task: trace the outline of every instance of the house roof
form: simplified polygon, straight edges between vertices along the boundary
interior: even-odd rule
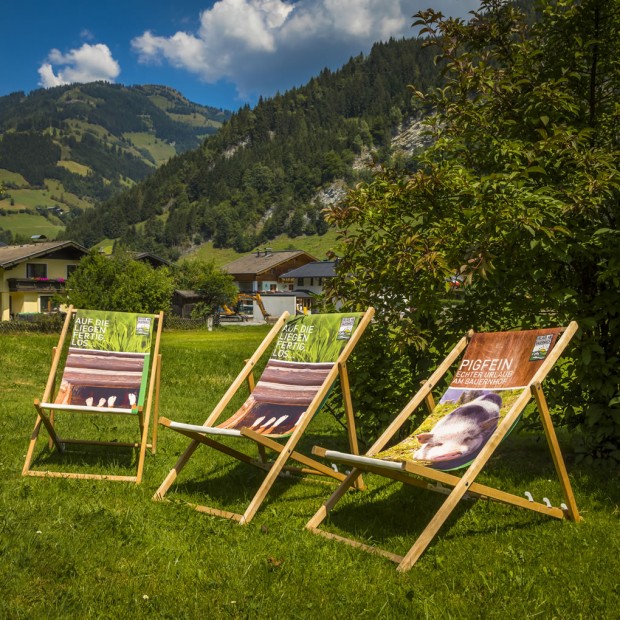
[[[316,277],[327,278],[336,276],[335,269],[336,261],[320,261],[318,262],[312,262],[283,274],[281,278],[293,278]]]
[[[306,257],[311,260],[316,260],[313,256],[304,251],[296,250],[291,251],[257,252],[242,257],[223,266],[223,270],[230,274],[237,274],[258,275],[264,273],[298,257]]]
[[[138,261],[147,262],[152,266],[156,268],[164,266],[170,266],[170,262],[157,255],[150,252],[130,252],[133,259]]]
[[[64,253],[65,250],[84,255],[88,254],[88,250],[82,246],[72,241],[54,241],[50,242],[42,242],[30,244],[18,245],[8,245],[0,248],[0,267],[5,269],[13,267],[18,264],[30,259],[44,258],[56,253]]]
[[[174,289],[174,294],[183,299],[188,300],[194,300],[201,299],[205,296],[193,290]]]

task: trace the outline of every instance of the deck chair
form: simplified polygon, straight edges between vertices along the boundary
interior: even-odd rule
[[[397,563],[399,571],[406,571],[414,565],[463,496],[489,499],[531,510],[560,519],[565,517],[578,522],[579,515],[541,385],[578,328],[573,321],[568,327],[525,331],[493,333],[470,333],[462,339],[363,457],[314,447],[313,454],[352,467],[352,471],[306,525],[310,531],[386,557]],[[447,494],[446,500],[406,554],[402,556],[318,529],[322,522],[362,472],[374,473],[394,480]],[[520,497],[475,482],[476,478],[502,440],[514,426],[523,410],[532,397],[536,403],[566,503],[560,508],[552,507],[548,500],[538,504],[531,496]],[[392,447],[386,448],[411,415],[424,402],[431,414],[412,435]],[[431,391],[464,351],[462,359],[448,389],[436,407]],[[467,468],[461,477],[450,471]]]
[[[53,350],[52,364],[42,399],[34,401],[37,417],[30,441],[22,474],[32,476],[114,480],[140,483],[142,478],[146,449],[156,450],[161,357],[159,347],[164,314],[139,314],[76,309],[69,307],[58,344]],[[42,425],[48,431],[50,450],[55,446],[60,453],[64,453],[66,444],[78,444],[137,448],[138,452],[136,475],[127,476],[35,470],[31,468],[36,445]],[[60,413],[111,414],[136,417],[139,428],[139,440],[135,442],[103,441],[59,437],[55,418]],[[154,406],[152,442],[147,444],[151,411]],[[57,390],[58,369],[65,358],[63,373]],[[71,338],[67,344],[67,337],[72,324]]]
[[[329,476],[340,481],[345,477],[324,464],[298,452],[296,446],[309,423],[323,404],[338,376],[342,390],[351,452],[358,454],[346,362],[373,315],[374,309],[370,308],[364,313],[326,314],[293,316],[283,313],[202,426],[175,422],[163,417],[159,420],[161,424],[192,439],[189,445],[154,495],[153,500],[161,500],[199,445],[206,445],[244,462],[267,471],[266,477],[244,513],[239,514],[205,506],[192,506],[199,511],[234,520],[244,525],[253,518],[277,477],[285,470]],[[231,399],[247,380],[251,393],[244,403],[232,416],[215,426]],[[248,440],[258,448],[258,460],[220,441],[222,437],[238,438],[248,445]],[[257,362],[277,336],[275,346],[259,381],[254,383],[252,371]],[[266,448],[278,454],[273,462],[267,462]],[[285,467],[289,458],[299,463],[304,467]],[[285,438],[286,442],[282,444],[275,440]]]

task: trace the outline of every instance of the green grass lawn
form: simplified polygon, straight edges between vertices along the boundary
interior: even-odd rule
[[[21,477],[21,470],[35,417],[32,400],[42,395],[56,335],[0,333],[1,398],[0,408],[0,618],[544,618],[617,618],[620,607],[618,578],[620,539],[618,524],[620,497],[617,472],[567,461],[583,523],[558,522],[530,512],[482,501],[462,503],[412,571],[400,575],[390,561],[305,532],[303,526],[329,494],[332,484],[291,478],[278,481],[252,523],[245,526],[196,512],[182,503],[187,500],[237,511],[243,509],[260,484],[261,473],[201,446],[168,494],[169,502],[153,503],[151,497],[188,441],[166,429],[160,433],[158,454],[148,456],[143,484]],[[266,332],[266,326],[228,326],[210,332],[165,332],[162,341],[163,366],[160,413],[173,419],[201,424]],[[350,493],[338,506],[327,528],[401,553],[406,552],[444,497],[368,475],[368,491]],[[555,506],[562,500],[544,439],[540,435],[512,433],[479,481],[521,494],[529,489],[537,500],[547,495]],[[136,457],[128,451],[73,450],[68,459],[60,460],[39,442],[36,465],[130,474]],[[95,437],[109,432],[121,439],[134,436],[132,420],[63,414],[58,421],[62,430]],[[342,430],[329,414],[318,414],[301,446],[305,452],[314,444],[343,449],[346,444]],[[562,434],[562,445],[568,449],[569,438]]]

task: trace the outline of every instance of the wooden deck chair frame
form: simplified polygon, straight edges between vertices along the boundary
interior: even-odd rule
[[[347,464],[354,468],[346,478],[306,525],[306,529],[330,539],[340,541],[369,552],[379,554],[397,563],[399,571],[407,571],[415,564],[459,502],[464,496],[490,500],[531,510],[559,519],[580,520],[574,497],[542,387],[542,382],[559,358],[578,328],[577,322],[572,322],[563,331],[556,344],[536,372],[529,385],[516,400],[493,434],[462,476],[455,475],[411,462],[392,462],[369,458],[383,450],[416,409],[424,403],[431,412],[435,405],[432,394],[433,389],[465,349],[473,333],[471,332],[461,340],[363,457],[334,452],[318,447],[313,448],[313,454],[330,460]],[[363,472],[373,473],[408,484],[447,494],[447,498],[407,553],[402,556],[318,528],[341,498]],[[552,507],[546,503],[540,503],[474,482],[499,444],[511,429],[532,397],[535,400],[566,504],[562,508]],[[448,493],[446,487],[453,487]]]
[[[196,449],[202,444],[213,448],[241,461],[265,470],[267,475],[243,514],[235,513],[207,506],[188,504],[197,511],[233,520],[241,524],[247,524],[257,512],[276,479],[283,471],[326,476],[342,481],[346,477],[324,464],[298,452],[295,448],[308,425],[321,406],[335,381],[339,376],[343,396],[349,444],[352,454],[359,454],[346,363],[355,346],[374,315],[374,309],[370,308],[363,314],[355,331],[339,355],[338,359],[296,427],[284,445],[266,436],[259,434],[248,428],[241,428],[240,436],[256,443],[260,459],[255,459],[246,454],[207,436],[200,431],[205,427],[218,432],[213,426],[238,390],[247,381],[251,392],[254,388],[253,369],[283,327],[290,313],[284,312],[246,364],[202,426],[176,428],[169,419],[161,417],[159,423],[193,439],[153,496],[153,500],[161,501]],[[265,448],[274,451],[278,455],[272,463],[266,461]],[[288,459],[301,463],[302,467],[286,467]],[[356,483],[360,488],[364,483],[360,478]]]
[[[155,339],[148,378],[148,388],[145,405],[136,407],[133,411],[109,409],[104,410],[85,406],[57,405],[52,404],[58,378],[58,368],[71,322],[78,310],[69,306],[57,346],[53,348],[51,366],[42,400],[35,399],[34,406],[37,412],[37,418],[30,440],[22,475],[26,476],[89,479],[118,481],[140,483],[142,479],[146,451],[149,447],[154,455],[156,451],[161,367],[160,341],[163,324],[163,312],[154,315],[144,313],[157,321]],[[49,435],[49,447],[55,447],[61,453],[65,452],[65,444],[71,444],[128,447],[139,449],[136,475],[131,476],[65,472],[31,469],[36,446],[42,426],[46,429]],[[137,415],[140,437],[138,442],[125,442],[101,441],[60,437],[56,430],[54,420],[56,411],[87,413],[130,415]],[[149,425],[153,408],[152,439],[148,444]]]

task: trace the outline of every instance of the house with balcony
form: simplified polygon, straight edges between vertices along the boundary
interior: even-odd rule
[[[258,250],[223,266],[223,270],[233,276],[236,285],[242,293],[258,293],[262,294],[287,292],[293,289],[289,282],[284,283],[281,279],[282,274],[311,262],[315,262],[316,258],[304,251],[298,250],[274,251],[267,248],[263,250]]]
[[[83,246],[71,241],[45,241],[31,244],[0,246],[0,320],[10,320],[18,315],[44,312],[48,312],[54,309],[53,298],[55,294],[64,290],[66,280],[79,263],[80,259],[89,253]]]
[[[268,248],[254,252],[225,265],[222,269],[231,275],[240,292],[253,296],[260,295],[260,299],[252,300],[252,313],[257,321],[264,319],[266,315],[270,317],[277,317],[285,310],[293,315],[304,306],[299,297],[293,291],[295,282],[290,280],[282,281],[282,274],[316,261],[315,257],[305,251],[297,250],[273,251]],[[300,294],[307,299],[307,294]]]

